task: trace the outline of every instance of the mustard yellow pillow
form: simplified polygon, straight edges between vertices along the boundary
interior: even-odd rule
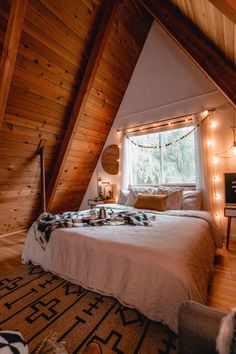
[[[138,194],[138,195],[135,201],[134,208],[143,209],[149,209],[159,211],[165,211],[166,209],[166,207],[167,195],[152,195],[142,194]]]

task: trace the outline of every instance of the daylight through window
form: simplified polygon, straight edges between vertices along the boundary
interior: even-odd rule
[[[188,126],[183,128],[136,136],[132,136],[132,140],[136,143],[143,145],[160,145],[161,149],[153,149],[141,148],[131,143],[131,174],[130,179],[131,185],[147,184],[151,185],[164,184],[176,184],[195,183],[195,164],[194,141],[194,134],[191,134],[186,138],[170,146],[166,147],[164,145],[177,139],[193,128]]]

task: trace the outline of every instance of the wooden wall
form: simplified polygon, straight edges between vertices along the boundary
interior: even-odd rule
[[[38,215],[40,207],[40,178],[39,159],[36,154],[40,140],[44,139],[46,147],[46,177],[48,183],[72,109],[94,38],[102,6],[102,0],[29,0],[26,15],[4,119],[0,134],[0,234],[28,227]],[[151,24],[151,19],[135,0],[125,0],[121,3],[92,88],[81,120],[73,141],[72,145],[52,206],[52,211],[61,211],[71,209],[78,209],[107,136],[131,76]],[[9,0],[0,1],[0,48],[2,48],[9,10]]]
[[[230,9],[230,5],[225,4],[224,0],[220,1],[216,0],[203,0],[199,1],[183,0],[171,0],[181,11],[184,14],[197,26],[198,26],[205,35],[225,54],[226,58],[236,65],[236,13],[234,9]]]
[[[62,209],[78,209],[82,200],[109,131],[119,107],[129,81],[147,34],[147,26],[144,26],[144,20],[139,7],[134,6],[135,1],[124,1],[120,7],[110,35],[92,88],[90,92],[89,98],[85,107],[83,116],[79,123],[65,167],[59,183],[52,207],[52,211],[59,211]]]

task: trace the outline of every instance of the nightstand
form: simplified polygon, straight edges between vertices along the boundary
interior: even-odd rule
[[[104,202],[104,200],[100,200],[95,198],[96,199],[88,199],[88,204],[91,208],[91,209],[95,207],[95,206],[99,204],[103,204]]]
[[[115,199],[106,199],[102,202],[104,202],[104,204],[114,204],[115,203]]]
[[[91,208],[91,209],[95,207],[96,205],[101,204],[109,204],[107,203],[111,204],[115,203],[115,199],[100,199],[100,200],[96,198],[94,199],[88,199],[88,204]]]
[[[227,227],[227,232],[226,247],[228,250],[229,246],[230,237],[231,225],[231,220],[232,218],[236,218],[236,205],[234,206],[226,206],[224,209],[224,216],[228,218]]]

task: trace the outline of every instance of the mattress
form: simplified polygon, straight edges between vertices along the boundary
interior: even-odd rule
[[[58,275],[67,280],[99,293],[114,297],[120,301],[123,305],[135,308],[152,320],[164,323],[177,333],[177,316],[179,304],[184,300],[193,300],[205,304],[207,297],[207,292],[210,278],[213,272],[213,264],[216,247],[221,247],[221,242],[215,226],[210,214],[203,212],[172,211],[161,213],[147,211],[150,216],[155,214],[155,220],[151,220],[151,226],[133,226],[129,225],[115,226],[104,226],[54,229],[45,251],[35,239],[33,223],[27,236],[22,256],[23,263],[31,262],[39,265],[44,269]]]

